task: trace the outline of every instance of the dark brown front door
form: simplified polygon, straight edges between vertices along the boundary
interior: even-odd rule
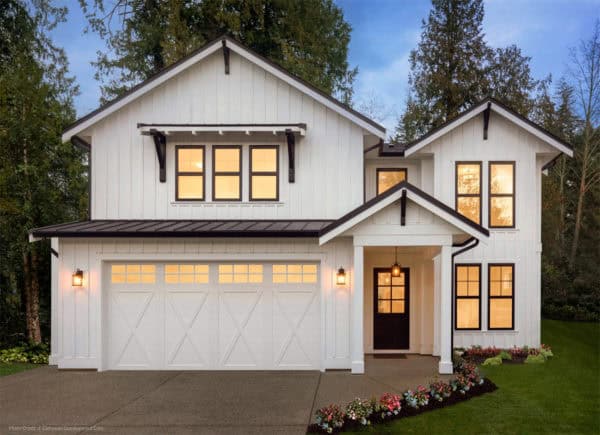
[[[392,277],[390,268],[375,268],[374,273],[374,349],[409,349],[409,298],[410,294],[409,285],[409,268],[402,268],[400,277]]]

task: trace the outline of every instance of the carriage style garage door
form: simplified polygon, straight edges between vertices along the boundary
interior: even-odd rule
[[[319,272],[317,264],[308,262],[282,263],[194,263],[190,262],[166,263],[132,262],[107,264],[105,279],[106,299],[105,348],[107,352],[105,364],[109,369],[142,370],[164,369],[233,370],[256,369],[320,369],[320,319]]]

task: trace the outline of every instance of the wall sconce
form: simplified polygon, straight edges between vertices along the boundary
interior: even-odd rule
[[[394,277],[399,277],[401,274],[401,267],[398,263],[397,258],[397,247],[395,247],[395,261],[391,268],[391,275]]]
[[[72,275],[72,286],[77,287],[81,287],[83,284],[83,271],[79,269],[77,269]]]
[[[344,269],[345,268],[340,267],[337,272],[336,277],[336,284],[339,285],[345,285],[346,283],[346,273]]]

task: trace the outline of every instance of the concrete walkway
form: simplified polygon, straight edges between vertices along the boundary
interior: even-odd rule
[[[376,359],[366,357],[366,375],[352,375],[346,371],[314,372],[124,372],[60,371],[53,367],[44,367],[0,378],[0,434],[42,433],[47,434],[133,434],[296,434],[302,434],[313,417],[314,410],[329,403],[344,404],[357,396],[366,398],[388,392],[399,392],[430,382],[437,370],[437,357],[409,356],[405,359]]]

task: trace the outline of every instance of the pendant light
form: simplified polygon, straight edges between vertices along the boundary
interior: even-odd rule
[[[401,274],[401,267],[398,263],[397,258],[397,247],[395,247],[395,261],[391,268],[391,275],[394,277],[399,277]]]

